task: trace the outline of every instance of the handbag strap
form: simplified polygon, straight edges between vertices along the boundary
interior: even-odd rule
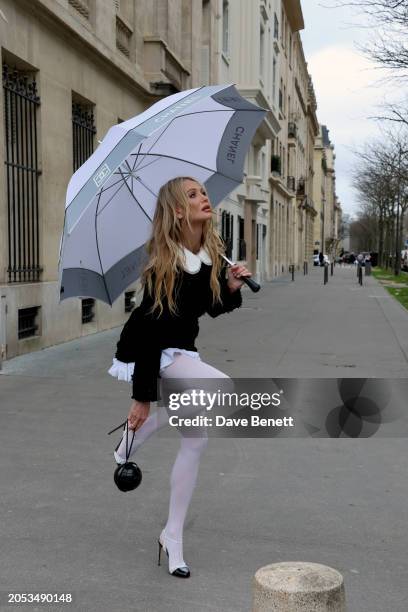
[[[109,435],[113,433],[119,429],[123,427],[125,429],[126,427],[126,462],[128,461],[131,448],[132,448],[133,443],[135,434],[135,430],[131,430],[133,431],[132,443],[131,441],[130,447],[128,447],[128,420],[126,419],[125,421],[115,428],[110,431],[107,435]]]
[[[129,458],[131,447],[132,449],[135,434],[135,430],[131,430],[133,431],[133,435],[132,440],[128,451],[128,429],[129,431],[128,425],[128,421],[126,421],[126,463],[127,463]]]

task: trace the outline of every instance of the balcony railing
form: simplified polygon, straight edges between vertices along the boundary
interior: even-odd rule
[[[131,49],[131,39],[133,33],[130,24],[128,24],[122,16],[116,15],[116,46],[125,56],[129,57]]]
[[[89,0],[69,0],[69,4],[74,8],[78,11],[77,12],[81,14],[84,18],[89,19],[90,12],[89,5]]]

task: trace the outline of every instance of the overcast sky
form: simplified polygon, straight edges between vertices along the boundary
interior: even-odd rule
[[[349,7],[330,9],[325,6],[335,3],[331,0],[302,0],[305,28],[301,33],[306,60],[313,82],[317,100],[317,114],[319,122],[327,125],[330,132],[329,136],[335,147],[336,157],[336,177],[337,193],[344,212],[353,213],[358,205],[355,194],[351,186],[350,173],[354,161],[350,149],[357,147],[372,136],[380,136],[379,125],[368,117],[379,113],[378,105],[386,99],[390,99],[388,86],[379,83],[381,72],[372,65],[356,47],[356,43],[364,43],[370,35],[370,30],[361,27],[365,20],[363,15],[359,15]]]

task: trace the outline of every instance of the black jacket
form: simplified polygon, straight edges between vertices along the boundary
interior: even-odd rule
[[[179,273],[176,281],[175,298],[177,309],[177,315],[171,314],[165,299],[163,303],[164,310],[160,316],[149,313],[154,301],[145,287],[142,303],[132,313],[122,331],[117,347],[116,358],[125,363],[135,362],[132,398],[141,401],[156,401],[158,396],[157,391],[157,380],[159,376],[161,353],[163,349],[173,347],[196,351],[195,341],[199,332],[198,318],[205,313],[215,317],[241,306],[242,298],[240,289],[231,293],[227,285],[226,268],[222,268],[220,277],[221,297],[222,303],[218,302],[214,304],[210,284],[211,266],[202,263],[199,271],[195,275],[183,270]]]

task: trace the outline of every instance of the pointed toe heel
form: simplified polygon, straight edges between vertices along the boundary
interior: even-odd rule
[[[185,564],[177,567],[171,572],[169,564],[169,570],[168,570],[170,574],[176,577],[183,578],[189,578],[191,576],[189,567]],[[161,553],[163,549],[166,553],[169,561],[169,553],[165,543],[166,536],[163,536],[164,543],[161,540],[159,536],[158,540],[158,544],[159,548],[158,553],[158,566],[162,565],[161,564]],[[176,543],[181,545],[181,541]],[[173,543],[177,541],[171,540]]]

